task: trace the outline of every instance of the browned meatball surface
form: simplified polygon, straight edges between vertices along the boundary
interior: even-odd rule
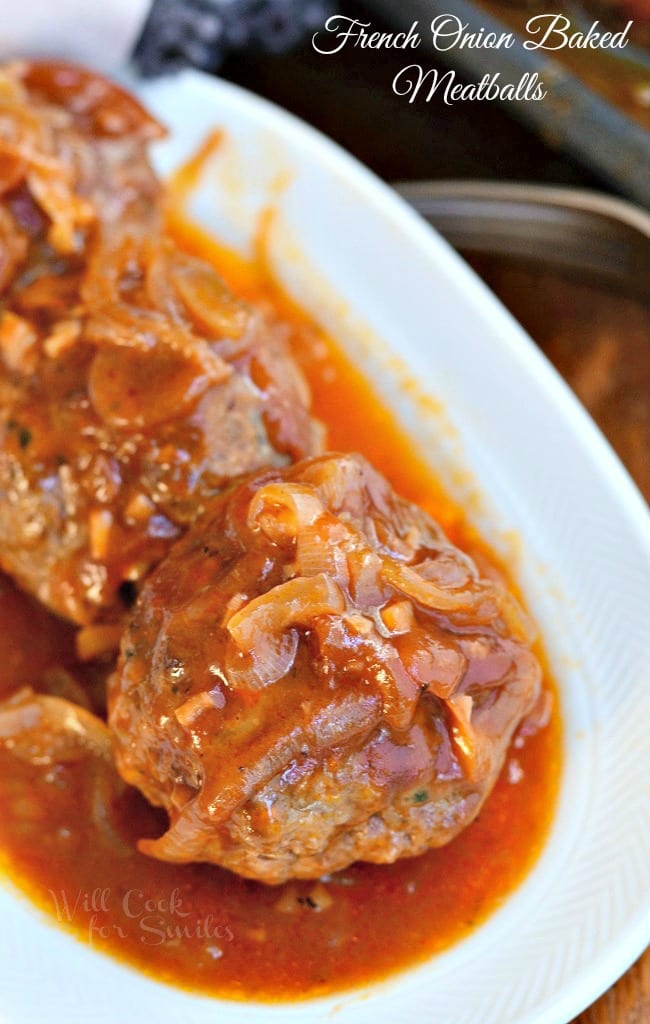
[[[54,611],[81,624],[120,616],[125,598],[188,525],[201,515],[205,504],[233,478],[265,466],[282,465],[320,450],[322,431],[309,415],[309,391],[290,353],[283,329],[236,300],[208,266],[176,250],[164,232],[161,189],[148,163],[147,145],[163,131],[135,101],[100,76],[62,64],[12,64],[0,73],[0,566]]]
[[[530,649],[530,627],[515,601],[498,582],[482,577],[471,559],[453,546],[429,515],[397,496],[383,477],[358,455],[330,455],[254,475],[214,501],[202,523],[188,532],[147,580],[124,638],[119,666],[109,690],[110,717],[121,776],[170,813],[170,829],[160,839],[141,842],[143,851],[169,861],[210,861],[266,883],[319,876],[357,861],[390,862],[448,842],[474,818],[495,781],[512,734],[540,696],[540,668]]]

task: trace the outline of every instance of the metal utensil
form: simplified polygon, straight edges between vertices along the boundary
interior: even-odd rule
[[[548,263],[589,274],[647,299],[650,295],[650,216],[632,204],[600,193],[569,188],[476,181],[420,181],[396,184],[397,190],[456,248],[462,251],[508,256]]]

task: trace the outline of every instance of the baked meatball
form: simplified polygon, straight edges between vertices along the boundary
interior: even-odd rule
[[[160,839],[141,841],[141,850],[169,862],[208,861],[267,883],[320,876],[356,861],[390,862],[448,842],[475,817],[497,777],[511,736],[540,695],[540,668],[531,650],[529,625],[514,599],[495,578],[483,577],[472,560],[452,545],[428,514],[394,494],[387,481],[359,455],[332,455],[305,460],[289,468],[255,474],[213,502],[202,523],[188,532],[147,580],[124,637],[118,669],[109,685],[109,715],[120,775],[169,812],[170,828]]]
[[[164,231],[161,189],[147,161],[147,145],[163,131],[133,99],[99,76],[62,64],[15,64],[0,75],[0,566],[55,612],[80,624],[118,618],[138,582],[189,524],[202,514],[205,503],[233,478],[264,466],[282,465],[320,450],[322,431],[308,413],[309,394],[282,329],[234,298],[209,266],[176,250]]]

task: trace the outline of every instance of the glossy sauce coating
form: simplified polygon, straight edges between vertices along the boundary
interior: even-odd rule
[[[162,211],[163,191],[148,162],[147,142],[162,131],[138,104],[106,79],[68,65],[35,63],[0,68],[0,544],[0,567],[51,610],[81,625],[119,624],[141,581],[210,500],[240,474],[319,452],[322,430],[308,415],[309,392],[279,333],[229,293],[212,269],[177,250],[165,235]]]
[[[170,828],[161,840],[141,844],[142,851],[172,863],[210,862],[272,885],[294,879],[317,879],[361,861],[386,864],[448,843],[475,818],[498,776],[511,738],[523,722],[529,730],[547,720],[546,695],[541,693],[541,667],[530,650],[531,624],[502,584],[481,574],[474,562],[447,541],[433,519],[397,495],[378,471],[358,454],[329,454],[253,475],[213,502],[199,525],[188,532],[146,581],[122,640],[120,660],[108,688],[109,722],[119,774],[170,815]]]
[[[448,846],[390,866],[357,864],[325,883],[297,882],[270,888],[207,865],[167,865],[134,852],[135,839],[162,834],[166,821],[132,790],[126,790],[105,817],[88,774],[73,764],[53,769],[31,767],[3,751],[0,757],[0,841],[11,877],[49,914],[80,938],[160,979],[194,990],[232,998],[291,999],[337,991],[378,979],[423,960],[472,931],[523,880],[544,843],[553,813],[560,769],[561,724],[556,702],[549,726],[513,746],[504,771],[478,820]],[[290,325],[293,344],[313,391],[315,412],[329,427],[329,446],[362,451],[389,479],[399,492],[432,512],[455,544],[480,557],[483,545],[465,524],[462,512],[447,500],[425,466],[410,453],[409,443],[353,365],[255,268],[236,261],[180,220],[171,225],[182,248],[212,260],[236,292],[268,306]],[[1,595],[3,623],[11,618],[12,628],[0,634],[0,682],[7,693],[14,682],[38,685],[47,664],[72,664],[70,631],[5,584]],[[37,620],[38,643],[26,642]]]

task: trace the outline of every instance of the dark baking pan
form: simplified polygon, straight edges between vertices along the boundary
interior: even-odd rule
[[[611,442],[647,499],[650,495],[650,217],[635,206],[597,193],[571,189],[456,181],[452,182],[416,182],[398,186],[401,193],[456,247],[515,316],[564,377]]]
[[[568,188],[472,181],[436,181],[397,184],[397,189],[459,251],[509,257],[551,265],[599,278],[605,288],[609,285],[646,299],[650,293],[650,216],[632,204],[600,193]]]

